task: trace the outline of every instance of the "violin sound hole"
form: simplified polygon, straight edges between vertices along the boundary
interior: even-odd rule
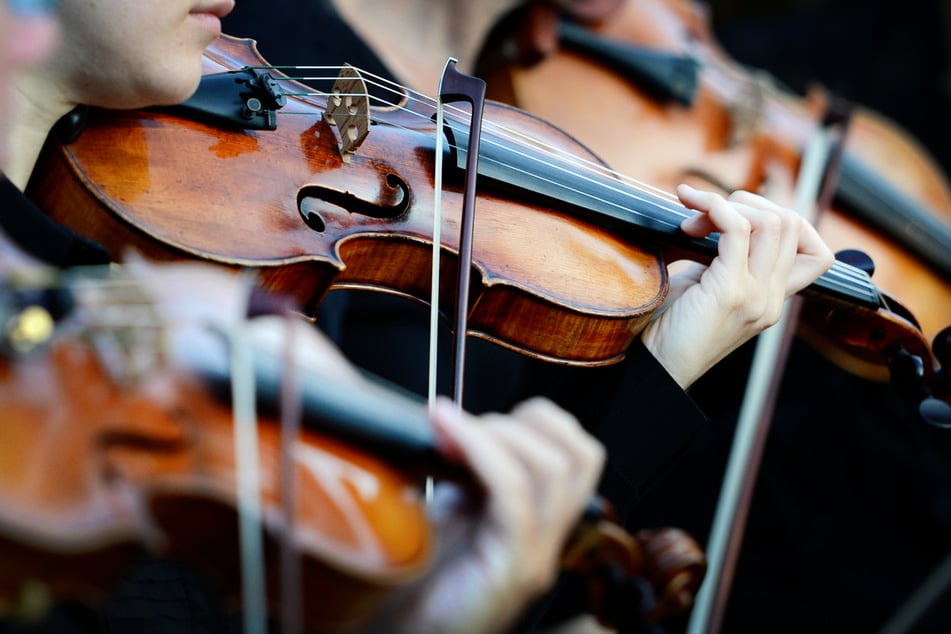
[[[304,201],[304,205],[300,207],[301,216],[305,224],[311,229],[316,232],[321,233],[326,230],[326,224],[318,211],[314,210],[308,203],[308,201],[313,199],[308,199]]]
[[[375,219],[388,220],[397,218],[408,210],[410,197],[408,184],[397,175],[391,173],[386,176],[373,199],[363,198],[350,191],[343,191],[329,187],[314,185],[305,186],[298,192],[297,199],[298,210],[304,223],[314,231],[324,232],[329,224],[339,224],[333,222],[333,218],[345,211],[348,216],[359,215]]]

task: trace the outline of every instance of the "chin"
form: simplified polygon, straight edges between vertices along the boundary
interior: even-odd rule
[[[157,106],[175,105],[184,101],[194,93],[198,86],[202,76],[201,53],[194,55],[195,59],[180,60],[154,66],[147,72],[132,73],[123,71],[104,78],[89,89],[81,90],[77,102],[113,109],[136,109]]]
[[[199,84],[199,80],[197,79],[186,86],[179,86],[176,90],[167,92],[164,98],[155,101],[148,105],[175,105],[183,102],[193,95]]]
[[[174,105],[182,102],[189,98],[197,90],[201,77],[200,72],[169,73],[166,77],[159,79],[146,90],[142,96],[140,107]]]

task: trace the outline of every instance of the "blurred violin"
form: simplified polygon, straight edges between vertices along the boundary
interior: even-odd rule
[[[489,40],[478,72],[488,80],[489,96],[518,106],[563,128],[593,150],[611,166],[644,181],[669,188],[683,181],[727,191],[772,189],[768,196],[782,199],[781,184],[769,178],[778,171],[794,181],[807,143],[821,126],[830,97],[816,88],[804,99],[780,89],[767,74],[739,66],[714,41],[703,6],[690,0],[625,0],[600,6],[600,11],[569,15],[545,0],[540,0],[511,15]],[[834,250],[860,248],[873,261],[876,286],[899,298],[930,342],[951,323],[951,183],[919,143],[876,112],[856,106],[851,115],[833,204],[821,214],[816,227]],[[867,378],[882,379],[888,376],[875,367],[843,357],[840,350],[823,337],[818,347],[848,369]],[[946,333],[935,348],[948,349]]]
[[[165,323],[137,280],[83,273],[65,278],[5,276],[0,287],[0,312],[4,326],[0,364],[0,400],[5,406],[0,476],[0,603],[5,610],[59,600],[97,603],[138,555],[148,551],[195,566],[227,601],[243,601],[239,518],[242,501],[239,474],[250,467],[236,458],[237,421],[230,396],[232,366],[228,339],[196,316],[176,315],[175,323]],[[288,545],[299,562],[300,620],[305,631],[350,631],[365,624],[394,590],[420,578],[431,566],[436,535],[426,513],[420,485],[424,474],[450,478],[478,498],[479,489],[469,473],[441,455],[422,405],[371,382],[329,377],[296,365],[290,378],[274,350],[255,347],[252,362],[260,411],[255,424],[260,504],[257,529],[263,532],[267,599],[274,614],[285,595],[278,554]],[[612,520],[608,507],[593,505],[565,546],[563,569],[589,578],[591,611],[607,625],[657,623],[689,608],[706,568],[702,552],[692,539],[674,528],[629,535]],[[291,381],[300,400],[301,426],[290,439],[280,400],[283,381]],[[195,283],[184,275],[176,284]]]
[[[435,135],[433,101],[407,94],[399,106],[371,107],[367,82],[403,93],[402,89],[344,68],[332,91],[317,93],[264,63],[250,42],[224,36],[205,53],[207,74],[194,98],[174,109],[127,112],[91,111],[82,133],[70,144],[51,138],[27,191],[53,217],[117,253],[130,244],[155,258],[199,257],[227,265],[258,269],[264,288],[289,293],[310,313],[329,288],[362,287],[429,302],[431,264]],[[708,262],[717,253],[717,238],[691,239],[678,228],[690,212],[672,195],[611,172],[571,136],[520,110],[494,102],[486,104],[472,267],[476,286],[469,304],[469,333],[536,357],[564,363],[595,365],[617,362],[666,295],[668,261],[685,258]],[[852,356],[891,368],[898,357],[915,360],[912,380],[925,398],[949,399],[946,379],[910,313],[855,267],[838,262],[803,293],[819,298],[827,329]],[[448,115],[445,124],[442,269],[454,271],[467,141],[464,115]],[[440,290],[440,307],[453,306],[449,284]]]
[[[227,342],[208,333],[187,364],[165,349],[174,328],[156,319],[157,311],[134,281],[96,278],[70,280],[67,292],[83,300],[51,330],[30,325],[38,320],[51,325],[47,303],[34,287],[6,278],[0,298],[9,343],[0,365],[0,400],[4,405],[4,439],[0,475],[0,547],[5,565],[0,577],[0,595],[7,605],[30,601],[40,587],[46,599],[98,603],[136,557],[148,550],[194,564],[227,598],[239,595],[238,493],[233,411],[208,370],[227,360]],[[323,423],[321,433],[304,428],[291,446],[297,501],[292,540],[301,560],[301,591],[320,600],[305,602],[305,623],[320,628],[355,623],[390,590],[420,576],[428,564],[433,540],[421,500],[397,453],[385,459],[333,437]],[[261,519],[270,558],[268,588],[278,588],[277,546],[288,527],[282,511],[280,464],[286,464],[278,418],[262,416],[256,429],[261,469]],[[401,423],[401,439],[412,439],[413,427]],[[401,441],[407,459],[419,445]],[[319,409],[318,418],[326,423],[327,408]],[[438,466],[429,454],[424,462]]]

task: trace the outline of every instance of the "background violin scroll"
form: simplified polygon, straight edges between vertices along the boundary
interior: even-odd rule
[[[631,536],[617,524],[610,506],[599,500],[586,510],[585,517],[569,541],[562,558],[563,570],[581,575],[586,581],[587,602],[600,624],[611,629],[641,628],[645,625],[661,624],[688,615],[707,571],[706,556],[695,540],[682,530],[671,528],[638,531]]]

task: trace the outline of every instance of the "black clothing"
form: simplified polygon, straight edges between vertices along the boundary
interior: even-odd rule
[[[108,253],[97,244],[54,222],[22,194],[18,188],[0,175],[0,229],[26,252],[43,262],[55,266],[95,265],[106,264],[110,261]]]
[[[773,634],[860,632],[878,632],[951,554],[951,432],[928,426],[918,419],[912,403],[896,397],[891,385],[865,381],[828,362],[810,347],[798,341],[792,346],[766,442],[723,627],[724,634],[769,632]],[[640,504],[641,513],[658,523],[682,527],[706,543],[722,480],[753,350],[749,343],[698,381],[692,393],[712,420],[680,458],[688,467],[672,471]],[[908,634],[937,634],[951,631],[951,588],[944,587],[939,599]]]

